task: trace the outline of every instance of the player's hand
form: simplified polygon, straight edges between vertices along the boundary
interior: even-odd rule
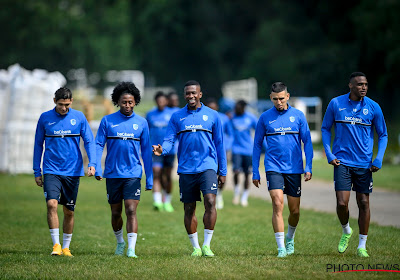
[[[95,176],[95,177],[98,181],[102,181],[103,179],[103,177],[101,176]]]
[[[163,149],[161,145],[159,144],[157,145],[152,145],[153,149],[153,153],[157,156],[161,156],[161,155],[163,151]]]
[[[308,181],[312,179],[312,173],[308,172],[307,171],[304,175],[305,182],[306,181]]]
[[[92,165],[91,167],[88,167],[88,172],[87,173],[88,177],[94,176],[95,174],[95,169]]]
[[[376,172],[380,170],[381,169],[377,167],[372,165],[370,168],[371,173],[372,172]]]
[[[254,179],[253,178],[253,183],[258,189],[259,187],[260,184],[261,186],[260,180]]]
[[[339,166],[340,164],[340,160],[336,159],[335,159],[330,162],[328,163],[334,166]]]
[[[219,175],[218,178],[218,185],[219,187],[225,184],[226,180],[226,176]]]
[[[35,177],[35,181],[37,185],[38,186],[42,187],[43,185],[43,180],[42,176],[37,176],[39,177]]]

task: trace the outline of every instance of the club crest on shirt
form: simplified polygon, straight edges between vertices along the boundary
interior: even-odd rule
[[[368,114],[368,109],[363,109],[363,114],[366,115]]]
[[[138,129],[138,124],[133,124],[133,129],[136,130]]]
[[[292,122],[296,121],[295,120],[295,117],[293,116],[292,116],[288,119]]]
[[[208,116],[207,115],[203,115],[203,120],[206,121],[208,120]]]
[[[76,124],[76,120],[75,119],[71,119],[70,121],[71,125],[75,125]]]

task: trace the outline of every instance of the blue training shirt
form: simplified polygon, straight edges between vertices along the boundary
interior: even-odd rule
[[[151,145],[157,145],[162,143],[165,136],[167,132],[167,128],[168,124],[173,112],[177,111],[166,106],[161,112],[157,107],[155,107],[147,113],[146,118],[147,121],[149,126],[149,131],[151,143]],[[174,150],[170,153],[174,154]]]
[[[238,115],[234,114],[231,120],[232,127],[233,131],[233,135],[232,154],[236,154],[250,156],[252,155],[253,144],[253,140],[251,134],[252,130],[256,129],[257,122],[257,118],[252,114],[245,111],[243,115]]]
[[[162,145],[163,149],[162,156],[170,153],[176,139],[179,139],[178,158],[178,174],[194,174],[203,172],[209,169],[216,171],[219,175],[226,176],[227,170],[226,154],[224,149],[222,125],[218,113],[210,108],[201,103],[201,107],[194,110],[190,110],[187,105],[183,108],[173,114],[169,123],[166,136]]]
[[[232,149],[233,137],[233,132],[229,117],[225,114],[220,112],[218,112],[222,124],[224,136],[224,143],[225,151],[228,151]]]
[[[266,138],[267,147],[264,161],[265,171],[273,171],[285,174],[299,174],[308,172],[312,173],[312,166],[313,150],[310,132],[308,124],[304,115],[301,111],[292,107],[288,103],[288,109],[280,111],[273,107],[262,114],[257,124],[254,141],[253,156],[252,160],[253,170],[253,180],[260,180],[259,167],[260,156],[264,137]],[[303,164],[301,142],[304,142],[304,150],[306,158],[306,164],[304,169]]]
[[[137,115],[133,112],[130,116],[126,116],[119,111],[103,117],[100,124],[96,137],[97,167],[96,172],[96,176],[101,176],[102,173],[101,162],[102,155],[105,144],[107,144],[107,154],[105,162],[104,174],[103,178],[142,178],[142,165],[140,161],[140,152],[143,160],[146,177],[146,189],[152,189],[153,183],[152,160],[152,148],[150,144],[148,123],[145,118]]]
[[[33,169],[36,178],[42,176],[42,171],[40,166],[43,152],[43,144],[45,143],[43,162],[43,174],[49,174],[68,176],[84,176],[83,162],[80,147],[80,137],[82,137],[89,160],[88,167],[96,166],[94,137],[86,118],[82,112],[69,108],[68,114],[62,115],[56,112],[55,108],[41,114],[37,125],[35,139],[33,161]]]
[[[323,121],[321,130],[322,132],[322,139],[328,163],[335,159],[337,159],[346,166],[362,168],[368,168],[373,165],[381,169],[383,157],[387,146],[388,139],[387,130],[383,114],[381,108],[376,102],[366,96],[360,101],[354,101],[350,99],[350,92],[332,99],[327,108]],[[372,163],[373,151],[374,126],[378,136],[378,154]],[[333,142],[333,147],[331,152],[331,127],[334,125],[335,136]]]

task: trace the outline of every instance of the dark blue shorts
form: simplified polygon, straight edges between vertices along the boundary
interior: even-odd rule
[[[373,184],[372,173],[368,168],[363,168],[349,167],[342,164],[334,167],[334,181],[335,191],[350,191],[352,190],[361,193],[372,193],[373,188]]]
[[[277,189],[282,189],[284,194],[286,194],[293,197],[300,197],[301,195],[301,174],[284,174],[272,171],[267,171],[269,172],[266,172],[268,190]]]
[[[57,199],[58,203],[65,206],[68,210],[74,211],[79,187],[80,177],[78,176],[65,176],[50,174],[44,174],[44,186],[43,184],[44,195],[47,201],[51,199]]]
[[[152,157],[153,167],[171,167],[172,169],[174,162],[175,158],[175,154],[162,156],[157,156],[153,154]]]
[[[123,199],[125,200],[129,199],[140,200],[141,190],[141,178],[106,178],[107,197],[109,204],[113,204],[120,203]]]
[[[237,154],[232,154],[232,159],[233,171],[236,172],[243,172],[247,174],[251,173],[252,171],[252,156],[249,156]]]
[[[205,195],[211,193],[216,195],[218,187],[218,180],[216,172],[213,170],[207,170],[201,173],[193,174],[179,174],[180,200],[184,203],[191,203],[197,201],[201,201],[201,196],[200,191]]]

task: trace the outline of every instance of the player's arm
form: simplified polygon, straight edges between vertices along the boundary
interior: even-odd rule
[[[42,186],[43,184],[43,180],[40,166],[43,152],[43,146],[45,138],[45,131],[43,121],[41,116],[38,121],[36,129],[34,146],[33,161],[33,167],[35,179],[35,181],[38,186]]]
[[[146,176],[146,191],[152,189],[153,185],[153,180],[152,159],[152,151],[150,141],[149,133],[149,129],[147,121],[143,122],[143,130],[140,139],[141,153],[144,165],[145,172]]]
[[[101,181],[103,179],[102,176],[102,172],[101,161],[104,148],[105,145],[107,141],[107,122],[105,117],[103,117],[99,126],[95,140],[96,148],[96,164],[95,177],[96,179]]]
[[[373,173],[374,172],[378,171],[382,166],[383,157],[387,146],[388,140],[387,128],[386,125],[382,110],[381,109],[379,105],[375,107],[375,109],[373,123],[378,136],[378,152],[376,157],[372,164],[372,165],[370,169]]]
[[[225,183],[225,179],[227,172],[227,164],[226,153],[224,145],[224,139],[222,123],[219,116],[217,114],[216,117],[215,121],[213,125],[213,134],[212,138],[214,142],[215,147],[216,147],[218,162],[218,172],[219,178],[218,180],[220,185],[223,185]]]
[[[328,163],[333,165],[336,166],[340,164],[340,162],[336,157],[331,151],[331,129],[333,125],[334,121],[334,101],[332,100],[329,104],[325,113],[321,129],[322,135],[322,140],[326,156],[327,156]]]
[[[304,151],[306,159],[306,164],[304,172],[305,172],[304,179],[305,177],[305,181],[307,181],[311,180],[312,176],[312,167],[313,151],[313,147],[312,143],[310,130],[306,119],[303,113],[300,116],[300,136],[302,141],[304,145]]]
[[[252,158],[253,180],[253,184],[257,187],[259,187],[260,183],[260,176],[259,169],[260,157],[262,149],[264,137],[265,137],[266,129],[264,123],[264,121],[263,114],[258,121],[256,127],[254,139],[253,152]]]
[[[81,131],[80,133],[83,140],[85,149],[88,156],[89,161],[88,168],[88,176],[90,177],[95,175],[96,167],[96,145],[95,143],[93,134],[89,124],[85,116],[82,114],[83,119],[81,127]]]

